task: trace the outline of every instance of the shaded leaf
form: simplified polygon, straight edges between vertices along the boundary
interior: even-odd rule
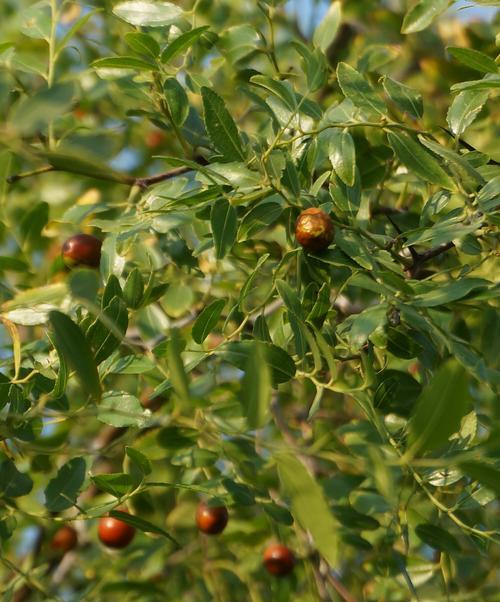
[[[96,365],[88,342],[78,326],[67,316],[58,311],[50,311],[49,318],[54,330],[54,338],[58,353],[62,354],[68,363],[76,372],[83,389],[96,400],[99,400],[101,396],[101,387]]]
[[[84,483],[86,474],[86,465],[85,460],[81,457],[71,459],[58,470],[56,477],[50,480],[45,490],[45,505],[50,512],[58,512],[73,507]]]
[[[203,343],[203,342],[216,325],[223,309],[226,303],[224,299],[219,299],[214,301],[203,309],[193,326],[192,333],[193,339],[199,344]]]
[[[387,133],[389,143],[393,149],[396,156],[408,169],[424,180],[441,186],[446,189],[451,190],[455,189],[454,183],[435,158],[430,154],[416,141],[412,137],[405,133],[391,131]]]
[[[235,123],[220,96],[212,90],[203,86],[201,90],[204,110],[204,119],[206,128],[211,141],[214,146],[223,156],[226,161],[245,161],[245,156],[240,137]]]
[[[338,561],[338,539],[337,534],[338,526],[329,509],[323,490],[298,458],[290,454],[281,453],[274,456],[276,462],[281,483],[285,492],[291,503],[293,517],[300,525],[304,529],[310,533],[314,541],[315,546],[331,566],[336,566]]]
[[[430,382],[423,390],[416,403],[415,410],[409,424],[409,453],[413,455],[432,450],[446,443],[451,435],[459,430],[461,420],[469,410],[468,380],[464,368],[451,359],[441,365]]]
[[[387,111],[384,103],[377,95],[370,84],[361,74],[348,64],[340,62],[337,68],[337,79],[343,94],[349,99],[359,108],[370,114],[374,114],[384,115]]]
[[[265,425],[269,418],[269,407],[272,391],[271,373],[266,361],[265,348],[262,343],[258,341],[254,341],[249,352],[244,375],[241,385],[241,399],[245,417],[248,425],[251,430],[261,428]]]

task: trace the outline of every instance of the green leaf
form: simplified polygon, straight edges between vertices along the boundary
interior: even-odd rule
[[[495,61],[487,55],[477,50],[469,48],[451,47],[447,47],[447,51],[457,60],[463,64],[473,69],[482,73],[491,73],[495,74],[498,73],[498,67]]]
[[[136,309],[141,305],[144,293],[144,280],[139,269],[135,267],[129,274],[125,283],[123,291],[123,297],[128,307]]]
[[[97,401],[101,398],[101,387],[96,365],[88,342],[78,326],[66,315],[58,311],[50,311],[49,318],[54,330],[54,337],[58,353],[62,354],[68,363],[76,372],[77,376],[84,391],[85,391]]]
[[[190,399],[189,386],[189,382],[184,365],[181,354],[184,347],[184,343],[178,330],[174,329],[170,331],[170,338],[167,344],[166,356],[169,372],[171,382],[177,397],[183,405]]]
[[[389,369],[382,371],[378,378],[378,384],[375,391],[373,403],[375,408],[384,414],[388,414],[393,413],[408,418],[412,411],[416,401],[422,390],[420,383],[407,373],[396,370]]]
[[[226,161],[245,161],[245,156],[239,134],[235,123],[226,107],[222,98],[212,90],[206,87],[201,88],[204,111],[204,119],[206,128],[211,141],[214,146],[223,156]]]
[[[143,475],[148,475],[152,473],[152,469],[151,463],[145,454],[134,448],[129,446],[125,446],[125,451],[127,455],[130,459],[139,469]]]
[[[226,302],[225,299],[219,299],[214,301],[203,309],[193,326],[192,333],[193,340],[200,345],[215,327],[218,321]]]
[[[447,121],[450,128],[454,134],[459,136],[469,127],[479,114],[489,96],[489,91],[468,90],[459,93],[454,99],[447,113]]]
[[[270,92],[273,96],[277,98],[284,104],[287,109],[293,113],[297,110],[297,101],[294,90],[288,82],[284,82],[264,75],[256,75],[250,78],[251,83],[260,87]]]
[[[408,169],[424,180],[434,184],[439,185],[448,190],[455,190],[455,186],[452,180],[440,165],[438,161],[430,154],[416,141],[412,137],[405,133],[389,131],[387,135],[389,143],[393,149],[397,159],[401,161]]]
[[[321,22],[317,27],[313,35],[313,44],[325,53],[334,41],[337,35],[342,19],[342,6],[340,0],[335,0],[330,6],[330,8]]]
[[[303,312],[299,298],[295,292],[285,281],[278,279],[276,282],[276,288],[286,307],[289,313],[301,320],[303,316]]]
[[[359,512],[350,506],[348,505],[335,505],[332,510],[334,515],[342,526],[359,530],[374,530],[380,527],[380,523],[374,518],[368,515]]]
[[[333,168],[338,177],[348,186],[352,187],[355,183],[356,171],[356,158],[354,141],[347,129],[341,131],[336,129],[331,132],[329,143],[329,157]]]
[[[352,315],[339,325],[338,331],[339,337],[346,337],[353,349],[359,349],[365,344],[369,337],[378,327],[382,327],[386,324],[387,318],[387,304],[383,303],[372,307],[369,307],[358,314]]]
[[[307,78],[307,84],[309,92],[314,92],[325,86],[328,75],[327,68],[327,64],[325,56],[318,48],[312,51],[305,45],[297,41],[293,41],[292,44],[302,57],[301,67]],[[305,100],[300,109],[306,112],[307,101]]]
[[[460,546],[456,538],[451,533],[432,524],[421,524],[416,527],[415,531],[417,535],[423,542],[432,547],[441,551],[449,553],[456,553],[460,552]]]
[[[259,259],[253,270],[244,283],[240,293],[238,304],[240,310],[245,313],[250,312],[252,306],[251,305],[253,294],[260,285],[260,282],[256,282],[260,275],[261,269],[265,262],[269,259],[270,253],[266,253],[259,258]],[[269,287],[273,286],[271,281]]]
[[[104,394],[101,403],[98,408],[98,412],[97,417],[99,421],[115,427],[122,427],[131,426],[144,427],[150,416],[150,412],[144,409],[137,398],[134,396],[122,391],[112,391]]]
[[[112,273],[107,280],[102,296],[101,305],[102,309],[108,306],[114,297],[122,298],[123,294],[120,283],[117,277]]]
[[[75,269],[70,273],[68,280],[68,285],[73,297],[80,300],[87,300],[91,302],[95,302],[100,285],[100,280],[96,270],[86,269]]]
[[[43,88],[32,94],[25,96],[17,103],[10,116],[10,122],[20,135],[28,136],[39,131],[45,131],[49,123],[62,116],[70,110],[74,101],[75,88],[72,83],[56,84],[51,88]]]
[[[189,101],[186,93],[184,89],[177,79],[172,77],[166,79],[163,86],[165,98],[171,115],[173,120],[179,127],[183,125],[187,118],[189,113]]]
[[[386,107],[384,103],[377,95],[370,84],[361,74],[348,64],[340,62],[337,67],[337,79],[344,96],[352,101],[354,105],[361,109],[369,114],[385,115],[386,111]]]
[[[156,40],[150,35],[140,32],[129,32],[125,34],[125,41],[132,49],[140,54],[147,55],[154,59],[160,54],[160,46]]]
[[[126,494],[132,489],[134,482],[130,474],[122,473],[114,473],[112,474],[104,474],[96,475],[91,477],[92,481],[98,489],[115,497],[120,498]]]
[[[178,37],[164,49],[161,55],[161,61],[164,63],[169,62],[188,49],[210,28],[207,26],[203,26],[184,33]]]
[[[491,74],[484,77],[483,79],[479,80],[468,81],[455,84],[449,88],[453,91],[474,90],[485,90],[496,89],[500,88],[500,75]]]
[[[45,505],[48,510],[52,512],[59,512],[65,510],[74,506],[80,491],[84,483],[86,474],[86,461],[81,457],[77,457],[70,460],[59,469],[56,476],[50,480],[45,490]]]
[[[266,360],[272,371],[273,385],[289,381],[294,376],[296,371],[295,364],[290,356],[282,348],[272,344],[263,343],[265,346]],[[217,350],[217,356],[243,370],[245,370],[250,352],[252,351],[252,341],[234,341],[226,344]]]
[[[27,475],[18,471],[14,463],[9,459],[4,459],[0,464],[0,495],[6,497],[20,497],[29,494],[33,487],[33,480]]]
[[[419,142],[434,153],[445,160],[448,164],[450,168],[460,180],[464,186],[474,192],[479,185],[483,185],[485,181],[478,171],[474,169],[468,160],[454,151],[428,139],[419,134]]]
[[[293,516],[303,529],[311,534],[316,548],[331,566],[337,566],[339,558],[338,543],[338,525],[331,513],[323,491],[320,486],[297,457],[286,453],[281,453],[274,456],[278,469],[279,477],[285,493],[290,500]]]
[[[69,372],[65,357],[56,349],[58,356],[59,364],[59,368],[54,386],[50,396],[54,399],[58,399],[62,397],[65,392],[67,385],[68,380]]]
[[[281,204],[273,200],[266,200],[252,207],[249,212],[244,215],[238,229],[238,241],[242,241],[253,238],[259,232],[275,223],[279,218],[283,212],[283,208]]]
[[[175,544],[176,546],[181,547],[180,545],[169,533],[146,520],[134,515],[124,512],[116,510],[111,510],[109,515],[126,523],[145,533],[152,533],[164,536]]]
[[[40,242],[42,229],[47,225],[49,218],[49,205],[45,202],[36,203],[36,204],[26,212],[21,221],[19,227],[23,243],[29,247],[32,247]]]
[[[219,199],[213,204],[210,217],[213,236],[217,259],[223,259],[230,250],[235,242],[237,231],[237,218],[236,209],[225,199]]]
[[[477,481],[500,496],[500,470],[491,465],[484,462],[460,462],[459,467],[463,472],[474,480]]]
[[[113,9],[114,14],[125,21],[133,25],[138,26],[159,27],[173,24],[176,21],[183,15],[182,9],[178,6],[170,2],[147,0],[131,0],[116,5]]]
[[[412,302],[415,307],[433,307],[448,304],[452,302],[463,298],[473,291],[479,289],[483,289],[492,284],[488,281],[480,278],[463,278],[447,283],[440,283],[440,286],[433,289],[428,292],[415,296]]]
[[[388,77],[384,77],[383,84],[385,91],[391,100],[397,105],[399,109],[416,119],[422,118],[423,112],[423,102],[421,94],[413,89],[387,76]]]
[[[409,452],[411,456],[435,449],[446,443],[451,435],[459,430],[461,420],[469,410],[468,380],[464,368],[451,359],[441,365],[427,386],[423,390],[416,403],[416,407],[409,424]]]
[[[433,21],[437,17],[447,9],[450,3],[450,0],[422,0],[412,7],[406,14],[403,21],[401,32],[405,34],[415,33],[421,31],[429,26]]]
[[[27,7],[21,12],[22,21],[21,19],[20,29],[23,34],[34,39],[44,39],[48,41],[50,37],[51,27],[51,12],[49,4],[44,0],[36,2],[31,7]]]
[[[90,326],[87,332],[87,338],[95,354],[95,360],[98,365],[105,359],[116,349],[119,347],[127,330],[128,324],[128,312],[124,301],[119,297],[114,297],[109,304],[103,309],[102,313]]]
[[[242,380],[240,393],[244,414],[247,420],[248,427],[252,430],[261,428],[266,424],[269,419],[269,408],[272,392],[272,388],[271,373],[266,361],[266,356],[264,344],[258,341],[253,341],[248,357],[245,369],[245,374]]]
[[[97,69],[102,69],[106,68],[115,69],[128,69],[144,71],[151,71],[157,68],[155,64],[139,58],[131,56],[121,56],[117,57],[109,57],[96,60],[92,62],[92,66]]]
[[[262,503],[261,501],[261,506],[266,513],[270,516],[272,520],[278,523],[288,526],[292,526],[294,522],[293,517],[289,511],[285,508],[273,502],[271,503]]]

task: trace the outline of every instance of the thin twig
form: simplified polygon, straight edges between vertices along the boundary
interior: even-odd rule
[[[425,252],[420,254],[416,254],[416,252],[411,252],[414,259],[412,266],[408,270],[408,274],[413,278],[418,278],[422,268],[425,263],[455,247],[454,242],[449,242],[437,246]]]

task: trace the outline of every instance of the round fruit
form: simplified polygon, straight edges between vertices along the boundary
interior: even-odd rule
[[[104,517],[100,519],[98,527],[98,536],[102,543],[108,547],[118,549],[125,548],[131,542],[135,535],[135,528],[128,524],[118,519],[111,517]]]
[[[263,559],[265,567],[269,573],[275,576],[285,576],[291,573],[294,567],[295,561],[294,556],[290,549],[284,545],[280,544],[271,544],[265,550]]]
[[[51,541],[51,547],[56,550],[65,553],[75,548],[78,542],[78,538],[76,530],[69,526],[65,525],[56,531]]]
[[[228,512],[226,506],[208,506],[205,502],[201,502],[198,507],[196,513],[196,523],[199,530],[208,535],[216,535],[221,533],[225,528],[228,522]]]
[[[82,266],[86,266],[94,268],[98,268],[100,264],[101,252],[101,241],[93,236],[85,234],[78,234],[71,237],[64,242],[62,249],[62,256],[65,263],[68,267]]]
[[[152,130],[147,134],[146,139],[146,146],[151,149],[155,149],[161,146],[165,139],[165,135],[162,131],[158,130]]]
[[[304,249],[315,252],[322,251],[326,249],[333,240],[334,232],[334,228],[333,223],[329,215],[324,211],[318,208],[308,208],[300,213],[296,223],[295,233],[297,241]]]

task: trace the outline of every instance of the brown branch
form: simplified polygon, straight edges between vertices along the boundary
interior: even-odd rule
[[[130,186],[137,186],[143,190],[153,185],[179,176],[193,170],[192,166],[182,166],[155,175],[143,177],[135,177],[124,174],[107,178],[102,175],[98,174],[99,173],[87,176],[100,180],[113,181]],[[67,169],[63,170],[50,165],[33,170],[12,175],[6,178],[7,183],[12,184],[22,179],[50,172],[62,171],[68,173],[78,173],[81,175],[86,175],[79,172],[73,172]],[[207,164],[206,158],[200,156],[195,158],[198,165],[202,166]]]
[[[408,275],[412,278],[418,279],[424,264],[434,258],[442,254],[455,247],[454,242],[449,242],[437,246],[423,253],[419,254],[414,259],[413,265],[408,269]]]
[[[333,574],[325,560],[322,565],[322,572],[330,584],[335,590],[340,597],[346,602],[357,602],[356,598],[348,591],[338,578]]]

